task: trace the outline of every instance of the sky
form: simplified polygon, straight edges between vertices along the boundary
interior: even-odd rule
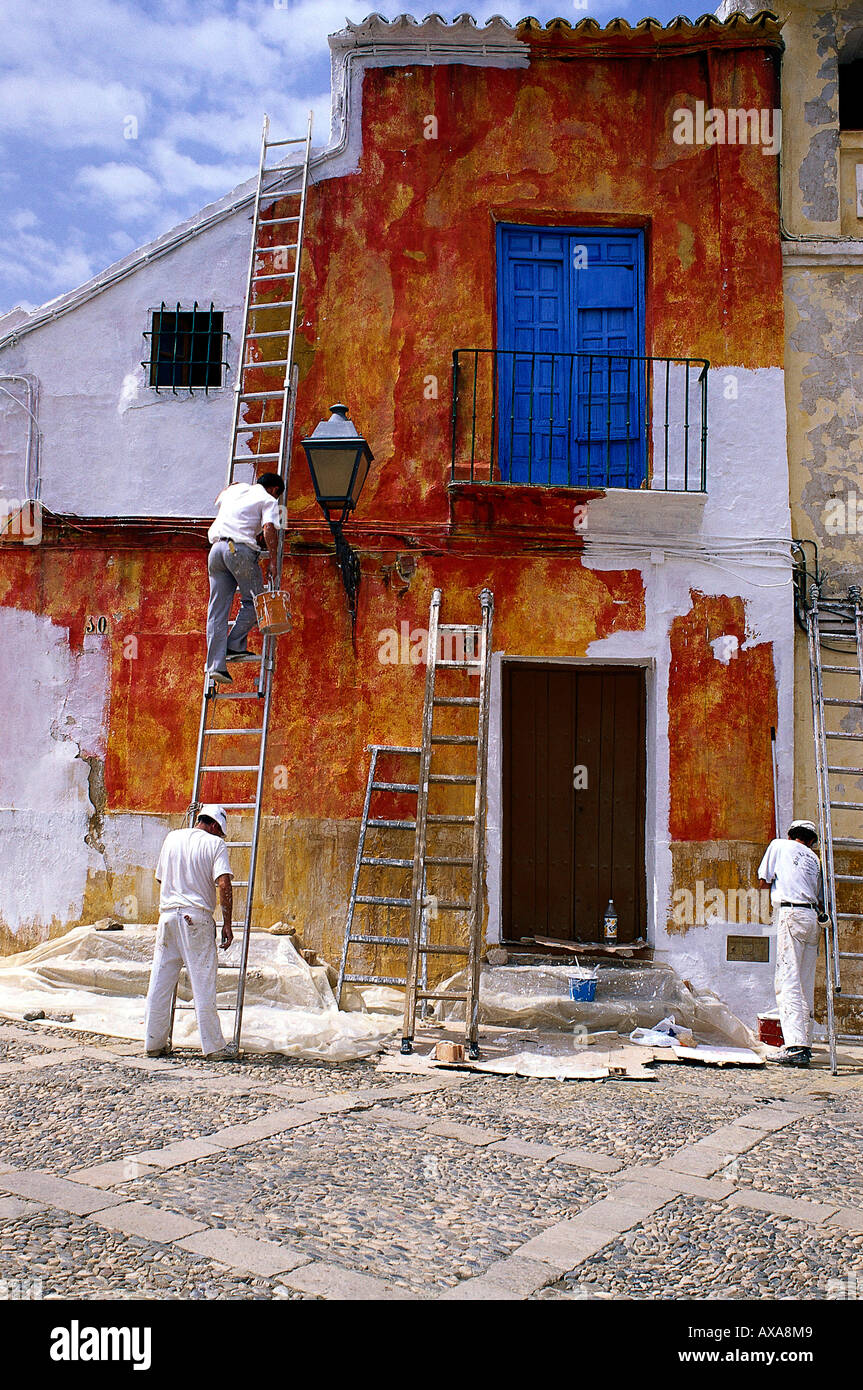
[[[329,53],[327,35],[375,11],[390,18],[407,11],[420,19],[433,10],[449,21],[467,9],[480,22],[498,13],[512,22],[530,13],[543,22],[559,14],[573,22],[590,15],[603,23],[620,14],[633,23],[648,13],[665,23],[677,13],[695,17],[709,8],[663,0],[518,0],[428,1],[412,7],[409,0],[79,0],[0,0],[0,315],[17,305],[30,309],[69,290],[214,201],[256,172],[263,112],[269,112],[274,139],[304,134],[308,108],[315,110],[316,145],[325,142],[329,131]]]

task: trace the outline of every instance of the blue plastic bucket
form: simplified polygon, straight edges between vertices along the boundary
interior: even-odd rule
[[[572,1001],[594,1002],[595,997],[597,978],[570,978],[569,985],[569,996]]]

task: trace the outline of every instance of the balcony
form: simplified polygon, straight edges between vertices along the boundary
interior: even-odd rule
[[[453,351],[452,444],[452,482],[558,488],[645,490],[704,494],[706,490],[707,442],[707,360],[585,352],[573,353],[470,348]]]

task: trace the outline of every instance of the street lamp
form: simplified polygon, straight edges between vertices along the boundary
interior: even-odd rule
[[[347,596],[353,629],[356,621],[357,597],[360,580],[359,558],[344,539],[343,528],[350,512],[355,509],[373,458],[367,442],[348,418],[348,406],[337,403],[330,407],[330,418],[318,424],[310,437],[301,441],[306,454],[317,501],[323,511],[335,540],[337,561]]]

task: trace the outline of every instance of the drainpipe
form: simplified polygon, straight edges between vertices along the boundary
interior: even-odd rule
[[[27,412],[28,418],[28,432],[24,472],[24,484],[22,502],[39,500],[41,489],[40,462],[41,446],[41,434],[39,430],[37,417],[39,382],[34,374],[0,375],[0,391]],[[26,396],[23,401],[2,383],[24,385]]]

